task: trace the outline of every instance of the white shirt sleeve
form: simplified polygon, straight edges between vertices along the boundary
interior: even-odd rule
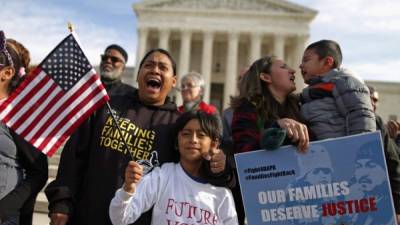
[[[240,224],[238,222],[237,214],[235,209],[235,205],[232,194],[231,193],[228,189],[227,191],[227,194],[222,203],[219,209],[219,215],[221,215],[220,221],[221,221],[223,225],[236,225]]]
[[[160,184],[161,172],[160,168],[155,168],[152,172],[144,176],[141,181],[137,184],[135,194],[130,194],[126,192],[121,188],[117,190],[115,195],[110,204],[109,211],[110,218],[113,224],[116,225],[129,224],[134,222],[140,217],[142,213],[150,209],[155,203],[158,198]]]

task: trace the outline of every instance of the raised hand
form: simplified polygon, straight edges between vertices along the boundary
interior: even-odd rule
[[[212,143],[210,149],[207,154],[203,155],[203,158],[209,161],[210,161],[210,168],[211,172],[216,174],[224,171],[225,170],[226,160],[226,156],[222,150],[218,148],[218,142],[214,142],[216,143]]]
[[[143,175],[143,169],[141,165],[134,161],[130,161],[127,166],[125,170],[125,180],[124,185],[123,187],[126,192],[130,193],[134,193],[136,188],[136,184],[140,181]]]

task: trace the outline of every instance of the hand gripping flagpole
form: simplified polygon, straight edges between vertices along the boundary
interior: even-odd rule
[[[113,120],[113,124],[115,124],[115,128],[116,127],[119,134],[125,146],[125,150],[130,153],[131,159],[134,160],[134,157],[128,147],[128,145],[125,139],[122,131],[119,125],[117,120],[116,120],[115,116],[112,111],[112,109],[109,103],[109,101],[107,101],[106,104],[109,112]],[[72,34],[74,31],[74,27],[72,23],[70,22],[68,22],[68,29]]]

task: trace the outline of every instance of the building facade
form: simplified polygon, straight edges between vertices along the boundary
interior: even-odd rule
[[[229,105],[230,97],[236,93],[237,89],[236,81],[239,71],[249,65],[254,61],[264,55],[274,55],[286,61],[289,65],[296,69],[300,63],[302,54],[309,37],[309,25],[316,15],[316,11],[282,0],[146,0],[133,6],[137,18],[138,40],[136,68],[147,50],[154,48],[163,48],[169,51],[177,62],[178,78],[193,70],[202,74],[206,82],[204,100],[213,104],[222,109]],[[296,82],[299,91],[304,86],[300,73],[297,73]],[[176,103],[181,104],[180,93],[175,90]]]

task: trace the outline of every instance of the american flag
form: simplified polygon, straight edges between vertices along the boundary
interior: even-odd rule
[[[10,128],[38,149],[49,156],[53,154],[82,122],[99,107],[109,100],[107,93],[98,76],[86,57],[83,52],[76,38],[76,34],[71,33],[32,71],[15,91],[0,106],[0,119]]]

